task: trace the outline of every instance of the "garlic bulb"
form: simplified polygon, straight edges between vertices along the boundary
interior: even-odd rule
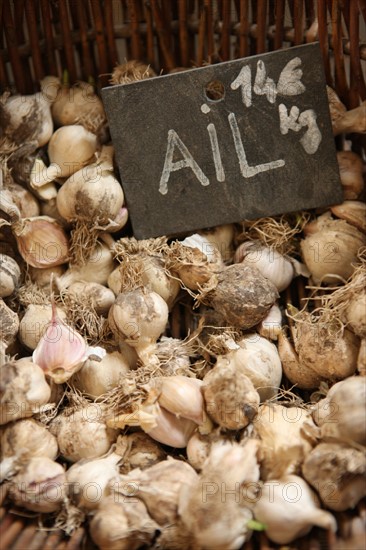
[[[0,254],[0,297],[6,297],[11,295],[17,287],[20,279],[21,274],[19,266],[17,262],[13,258],[9,256],[4,254]]]
[[[188,289],[197,290],[203,285],[208,282],[213,274],[223,268],[223,261],[219,249],[209,241],[206,237],[199,234],[194,234],[187,237],[182,241],[175,241],[170,246],[170,250],[167,252],[169,260],[169,267],[172,272],[176,272],[179,278]]]
[[[33,363],[27,358],[16,360],[7,363],[1,367],[1,381],[3,389],[1,394],[0,407],[0,425],[22,418],[30,417],[49,401],[51,390],[45,379],[43,371],[39,366]]]
[[[63,126],[77,124],[82,124],[85,128],[90,130],[94,120],[100,126],[106,123],[106,117],[101,99],[95,93],[92,85],[85,82],[78,82],[71,86],[63,85],[60,90],[52,106],[52,116],[55,123],[59,126]]]
[[[130,369],[129,365],[121,353],[116,351],[107,354],[99,361],[88,358],[82,366],[80,370],[74,374],[70,381],[74,387],[83,393],[88,395],[93,398],[98,397],[106,393],[123,382],[123,378]]]
[[[131,487],[137,488],[132,495],[143,501],[147,508],[150,515],[160,526],[164,527],[176,522],[178,518],[178,508],[179,496],[183,486],[190,486],[198,479],[198,475],[190,465],[183,461],[168,457],[168,458],[142,471],[138,470],[131,471],[128,475],[120,476],[117,489],[120,495],[131,496]]]
[[[361,338],[366,338],[366,287],[359,291],[349,295],[349,300],[345,310],[345,317],[347,322],[347,326],[358,336]],[[366,275],[363,280],[366,284]]]
[[[362,376],[366,376],[366,338],[363,338],[361,341],[358,357],[357,362],[357,369],[358,373]]]
[[[31,350],[35,350],[40,340],[50,325],[52,316],[52,305],[41,305],[29,304],[27,307],[19,325],[19,338],[22,344]],[[64,310],[56,306],[56,315],[60,320],[65,321],[66,319],[66,314]]]
[[[60,265],[67,262],[69,257],[68,240],[67,236],[63,229],[56,220],[47,216],[37,216],[39,217],[21,219],[19,222],[15,223],[12,227],[18,246],[18,250],[25,261],[31,266],[41,268],[46,268]]]
[[[256,267],[261,273],[265,277],[271,281],[276,287],[279,292],[285,290],[291,282],[294,275],[294,269],[290,260],[275,250],[263,245],[257,241],[248,241],[242,243],[236,250],[234,258],[236,263],[244,263],[242,264]]]
[[[96,162],[88,165],[75,172],[66,181],[59,190],[57,194],[57,208],[63,218],[70,222],[77,220],[81,220],[88,223],[92,226],[96,223],[101,226],[106,225],[115,218],[122,207],[124,199],[124,195],[120,183],[114,176],[111,168],[103,163]]]
[[[349,447],[343,444],[335,443],[319,443],[307,456],[304,461],[302,468],[303,475],[305,479],[319,494],[322,501],[327,508],[338,511],[342,511],[354,508],[363,497],[366,496],[366,485],[365,481],[366,467],[366,460],[365,453],[360,450]]]
[[[159,444],[144,432],[134,432],[134,433],[123,435],[119,435],[116,442],[115,452],[123,458],[120,467],[120,472],[124,474],[136,468],[143,470],[165,459],[166,457],[166,453]]]
[[[262,402],[277,395],[282,377],[282,370],[281,361],[276,346],[264,338],[255,333],[252,333],[245,336],[238,341],[238,348],[233,350],[226,356],[235,366],[239,370],[249,378],[258,392]]]
[[[12,311],[2,298],[0,298],[0,315],[2,335],[1,336],[3,342],[8,345],[14,342],[14,341],[19,329],[19,318],[16,312]]]
[[[114,494],[103,498],[97,510],[90,523],[90,534],[92,539],[100,550],[136,550],[146,545],[150,545],[154,538],[159,527],[150,517],[144,504],[139,499],[123,497],[119,499]],[[131,486],[133,492],[134,486]]]
[[[306,311],[296,312],[294,316],[295,324],[292,331],[296,353],[283,336],[279,337],[279,352],[284,373],[291,382],[301,388],[315,388],[321,380],[336,381],[353,375],[356,370],[359,345],[359,340],[352,332],[346,329],[337,332],[332,325],[313,318]]]
[[[352,275],[357,261],[357,254],[360,247],[366,245],[366,236],[353,226],[343,220],[336,220],[326,217],[319,217],[316,221],[316,225],[311,227],[311,234],[309,234],[300,242],[303,259],[311,274],[313,280],[315,284],[339,284],[339,278],[346,280]]]
[[[9,140],[19,145],[32,144],[34,150],[45,145],[51,137],[53,130],[53,122],[51,114],[51,104],[55,99],[58,92],[58,83],[54,76],[44,78],[41,82],[41,91],[33,95],[17,95],[11,96],[1,103],[0,107],[1,117],[5,124],[4,131]]]
[[[9,498],[17,505],[31,511],[43,513],[51,513],[59,510],[64,502],[66,495],[66,478],[64,469],[61,464],[55,462],[47,457],[40,456],[31,458],[22,469],[11,481],[9,485]]]
[[[267,480],[280,478],[285,475],[298,473],[303,461],[315,444],[313,433],[317,430],[311,416],[311,412],[299,407],[288,407],[278,404],[264,404],[259,409],[258,414],[254,422],[254,434],[261,440],[259,453],[261,465],[261,479]]]
[[[316,495],[301,477],[293,475],[289,475],[279,479],[265,482],[261,489],[259,498],[254,507],[254,513],[255,519],[266,525],[266,534],[270,540],[278,544],[287,544],[308,533],[314,525],[335,532],[337,527],[335,518],[329,512],[320,509]]]
[[[360,156],[351,151],[339,151],[337,154],[337,158],[339,169],[340,177],[344,192],[344,200],[355,200],[360,196],[364,188],[363,173],[363,162]]]
[[[88,131],[82,125],[68,125],[60,128],[53,133],[48,145],[48,155],[52,168],[54,167],[56,174],[50,172],[45,180],[51,181],[57,177],[67,178],[91,162],[93,159],[97,149],[97,139],[96,135]]]
[[[62,276],[55,279],[56,284],[60,291],[69,287],[72,283],[80,281],[97,283],[106,286],[108,278],[114,267],[113,256],[109,246],[99,241],[88,259],[83,266],[71,266]]]
[[[115,296],[114,293],[103,285],[93,282],[84,282],[80,281],[71,284],[67,289],[67,296],[73,296],[76,298],[88,300],[88,301],[95,310],[98,315],[106,315],[115,300]]]
[[[179,504],[179,514],[187,529],[192,532],[196,544],[203,550],[230,550],[240,549],[250,535],[250,530],[247,525],[252,518],[250,507],[251,494],[250,487],[257,485],[259,478],[259,467],[256,459],[257,443],[252,439],[244,448],[237,444],[226,443],[213,447],[200,475],[190,484],[185,485],[180,495]]]
[[[203,435],[196,431],[190,438],[186,448],[186,451],[189,464],[196,470],[198,471],[202,469],[203,465],[207,459],[211,448],[212,442],[208,435]]]
[[[168,320],[168,306],[161,296],[155,292],[139,288],[130,292],[123,292],[118,295],[115,302],[110,308],[108,318],[111,328],[116,337],[125,341],[132,347],[134,347],[142,362],[147,363],[152,360],[152,355],[155,350],[157,340],[165,330]]]
[[[47,201],[55,200],[57,196],[57,186],[53,180],[57,178],[59,172],[57,166],[52,165],[48,168],[41,158],[36,158],[31,170],[29,180],[29,184],[33,192],[40,200]]]
[[[203,384],[202,389],[208,415],[221,427],[231,430],[237,430],[243,428],[253,421],[257,413],[260,400],[259,394],[255,389],[250,379],[243,373],[225,356],[221,356],[220,360],[213,369],[206,374],[203,380]]]
[[[88,347],[82,336],[69,326],[58,316],[56,307],[54,302],[52,302],[52,316],[44,334],[43,334],[34,351],[32,357],[33,361],[41,367],[48,376],[52,378],[55,383],[59,384],[64,382],[70,378],[83,364],[90,355],[97,355],[101,358],[107,353],[101,348],[94,348]]]
[[[40,215],[40,205],[36,198],[29,190],[16,183],[11,182],[7,184],[6,188],[11,194],[12,200],[19,210],[20,217],[23,218],[36,217]]]
[[[16,422],[7,424],[1,434],[1,449],[0,480],[1,482],[13,475],[29,458],[36,456],[42,456],[55,460],[58,453],[58,447],[56,438],[52,435],[44,425],[30,418],[16,421]]]
[[[361,445],[366,446],[366,417],[364,412],[366,407],[366,378],[362,376],[352,376],[333,385],[328,392],[326,398],[319,402],[314,412],[314,416],[315,422],[321,427],[321,435],[323,440],[336,440],[350,443],[354,442]]]
[[[361,201],[351,200],[345,200],[343,203],[336,205],[330,207],[332,214],[338,218],[344,220],[366,234],[366,203]]]
[[[104,421],[104,410],[102,405],[94,403],[77,409],[66,409],[51,422],[51,431],[56,437],[58,442],[60,453],[64,458],[70,462],[76,462],[82,459],[90,459],[100,457],[108,452],[111,446],[115,441],[118,435],[118,431],[107,427]]]
[[[250,328],[261,322],[278,297],[277,288],[254,267],[242,264],[236,264],[224,268],[218,275],[213,276],[209,285],[203,291],[199,298],[200,301],[207,303],[214,309],[223,316],[227,323],[233,326],[242,329]]]
[[[113,452],[105,457],[86,460],[80,460],[71,466],[66,473],[66,479],[69,486],[69,492],[72,502],[79,508],[86,510],[93,510],[97,508],[102,500],[108,493],[108,483],[119,475],[119,464],[121,457]]]

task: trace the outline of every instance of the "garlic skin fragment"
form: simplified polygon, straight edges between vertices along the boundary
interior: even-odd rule
[[[118,431],[107,427],[104,421],[104,411],[101,405],[94,403],[75,410],[65,410],[54,419],[50,425],[51,432],[56,436],[58,442],[60,453],[68,462],[76,462],[82,459],[90,459],[100,457],[107,453],[117,437]]]
[[[236,250],[234,258],[235,262],[256,267],[261,273],[265,277],[271,281],[276,287],[279,293],[287,288],[291,282],[294,276],[294,269],[290,260],[275,250],[263,245],[257,241],[245,241]]]
[[[264,338],[255,333],[244,336],[238,343],[239,347],[228,354],[227,356],[235,365],[238,369],[250,379],[258,393],[262,402],[277,395],[280,385],[282,377],[282,370],[281,361],[276,346]]]
[[[299,407],[285,407],[279,404],[263,404],[259,409],[258,414],[254,422],[254,434],[260,441],[259,453],[261,468],[261,479],[265,480],[282,478],[284,475],[300,473],[300,468],[303,461],[312,449],[316,442],[315,436],[316,432],[316,427],[312,419],[311,412]]]
[[[31,511],[43,513],[50,513],[58,511],[61,507],[66,497],[66,477],[64,469],[61,464],[55,462],[49,458],[41,456],[42,457],[32,457],[18,474],[11,481],[9,487],[9,498],[17,505]]]
[[[253,486],[257,485],[259,478],[259,469],[256,456],[258,446],[256,440],[251,440],[243,447],[237,444],[223,443],[213,447],[200,475],[190,484],[185,485],[180,494],[178,512],[186,528],[193,534],[194,540],[201,550],[233,550],[240,549],[251,533],[246,524],[252,519],[251,505]]]
[[[117,297],[115,302],[109,310],[108,319],[111,328],[116,337],[123,340],[129,345],[135,349],[141,360],[144,364],[148,364],[152,359],[152,355],[156,348],[156,341],[164,331],[167,325],[169,312],[167,304],[160,295],[155,292],[139,288],[133,291],[120,293]]]
[[[92,539],[100,550],[136,550],[152,542],[159,527],[150,517],[143,502],[135,498],[130,499],[126,497],[117,498],[115,494],[103,498],[97,510],[90,523],[90,534]],[[133,496],[134,488],[132,484],[130,489]]]
[[[69,494],[73,502],[77,507],[88,511],[97,509],[101,501],[108,493],[109,482],[119,475],[119,468],[118,464],[122,458],[114,452],[105,457],[87,460],[80,460],[71,466],[66,473],[66,478],[69,488]]]
[[[20,469],[21,465],[30,458],[36,456],[43,456],[55,461],[58,454],[58,447],[56,439],[44,425],[31,418],[26,418],[6,425],[0,436],[1,448],[0,479],[1,482],[7,479]]]
[[[358,449],[352,448],[344,444],[336,443],[320,443],[308,454],[302,466],[302,472],[305,479],[318,493],[322,501],[326,507],[336,511],[344,511],[348,509],[353,509],[366,494],[366,482],[365,478],[366,468],[366,458],[365,453]]]
[[[233,364],[227,356],[219,356],[215,367],[204,376],[202,389],[207,412],[210,417],[221,427],[231,430],[238,430],[245,427],[254,420],[258,410],[260,399],[259,395],[250,379]]]
[[[0,398],[0,425],[22,418],[29,417],[39,411],[42,406],[49,402],[51,394],[50,386],[47,384],[43,370],[27,358],[23,358],[16,361],[10,361],[1,367],[1,381],[3,389]]]
[[[69,249],[67,236],[61,225],[54,219],[47,216],[39,216],[32,218],[25,218],[12,225],[12,229],[16,238],[19,252],[28,265],[38,268],[47,268],[57,266],[66,263],[69,258]]]
[[[259,498],[254,507],[254,513],[255,519],[266,525],[266,534],[270,540],[278,544],[287,544],[308,533],[314,525],[335,532],[337,528],[336,520],[333,515],[319,507],[319,502],[315,494],[301,477],[293,475],[289,475],[282,478],[265,482],[261,488]]]
[[[0,297],[2,298],[10,296],[14,291],[17,287],[20,279],[21,273],[18,263],[11,257],[4,254],[0,254]]]
[[[88,358],[82,366],[80,370],[74,374],[70,381],[75,388],[93,398],[96,398],[106,393],[123,382],[124,376],[129,372],[130,368],[127,362],[121,353],[116,351],[107,354],[99,361]]]

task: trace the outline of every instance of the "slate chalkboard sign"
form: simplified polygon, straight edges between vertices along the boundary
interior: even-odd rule
[[[103,89],[102,94],[108,118],[117,161],[135,237],[144,238],[173,234],[233,222],[334,204],[343,201],[319,45],[315,43],[219,64]]]

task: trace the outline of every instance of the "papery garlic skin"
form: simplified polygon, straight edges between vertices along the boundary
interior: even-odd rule
[[[1,297],[0,299],[0,310],[1,328],[2,332],[1,337],[3,342],[8,345],[14,342],[19,330],[19,323],[20,325],[18,314],[9,307]]]
[[[16,504],[21,507],[35,512],[46,513],[51,513],[59,510],[66,497],[66,477],[64,469],[61,464],[57,463],[46,457],[32,457],[23,468],[12,480],[9,487],[9,498]]]
[[[80,508],[84,510],[96,510],[100,504],[102,499],[108,494],[108,483],[119,475],[119,468],[118,464],[121,460],[120,456],[113,453],[106,457],[87,460],[81,460],[72,465],[66,472],[66,479],[69,486],[69,493],[73,502]]]
[[[277,395],[280,385],[282,377],[282,368],[281,361],[276,346],[264,338],[255,333],[244,336],[238,343],[238,349],[232,351],[227,356],[235,365],[242,372],[251,380],[260,397],[262,402]]]
[[[19,338],[22,344],[31,350],[35,350],[40,340],[48,328],[50,324],[52,316],[52,305],[39,305],[31,304],[28,305],[20,322],[19,331]],[[66,319],[66,314],[64,310],[57,306],[56,310],[58,319],[65,321]]]
[[[3,298],[11,295],[17,287],[20,279],[21,273],[18,263],[14,259],[9,256],[4,254],[0,254],[0,297]]]
[[[227,224],[223,225],[217,226],[197,232],[206,239],[218,249],[220,253],[223,260],[225,261],[230,259],[232,255],[233,251],[232,247],[233,243],[235,228],[234,224]]]
[[[123,435],[119,435],[116,442],[115,451],[121,458],[120,473],[125,474],[136,468],[143,470],[161,461],[166,459],[166,453],[160,445],[147,434],[143,432],[132,432],[134,433]]]
[[[51,423],[50,427],[51,431],[56,437],[58,442],[60,453],[64,458],[70,462],[76,462],[82,459],[90,459],[100,457],[108,452],[111,446],[115,441],[119,432],[111,428],[107,427],[104,421],[104,410],[102,406],[95,403],[75,410],[67,410],[57,416]]]
[[[56,438],[52,435],[44,425],[31,418],[18,420],[14,423],[7,424],[1,434],[1,452],[0,475],[0,482],[12,475],[18,470],[22,464],[31,457],[38,456],[45,456],[55,461],[58,453],[58,447]]]
[[[0,425],[22,418],[30,417],[44,405],[49,402],[51,391],[50,386],[47,384],[43,370],[37,365],[27,358],[16,360],[7,363],[1,367],[1,381],[3,389],[0,400]]]
[[[103,498],[97,510],[90,523],[90,533],[91,537],[100,550],[136,550],[152,542],[159,527],[150,517],[147,512],[145,505],[139,500],[134,498],[122,497],[119,499],[114,494]]]
[[[336,443],[319,443],[307,456],[302,466],[302,472],[305,479],[318,493],[323,503],[326,507],[336,511],[344,511],[348,509],[353,509],[366,494],[366,482],[365,478],[366,468],[366,457],[364,452],[358,449],[351,448],[344,444]]]
[[[279,479],[265,482],[261,488],[260,495],[254,507],[254,513],[255,519],[266,525],[266,534],[270,540],[278,544],[287,544],[308,533],[314,525],[335,532],[337,527],[335,518],[328,512],[319,508],[318,500],[315,494],[301,477],[293,475],[289,475]]]
[[[275,250],[263,245],[258,241],[246,241],[237,248],[234,258],[236,263],[241,263],[256,267],[264,277],[268,278],[276,287],[280,293],[287,288],[291,282],[294,275],[294,269],[290,260]]]

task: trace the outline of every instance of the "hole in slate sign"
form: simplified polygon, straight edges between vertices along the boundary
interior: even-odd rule
[[[224,99],[225,93],[225,89],[224,85],[221,81],[217,80],[213,80],[208,83],[205,88],[205,94],[207,99],[211,101],[220,101]]]

